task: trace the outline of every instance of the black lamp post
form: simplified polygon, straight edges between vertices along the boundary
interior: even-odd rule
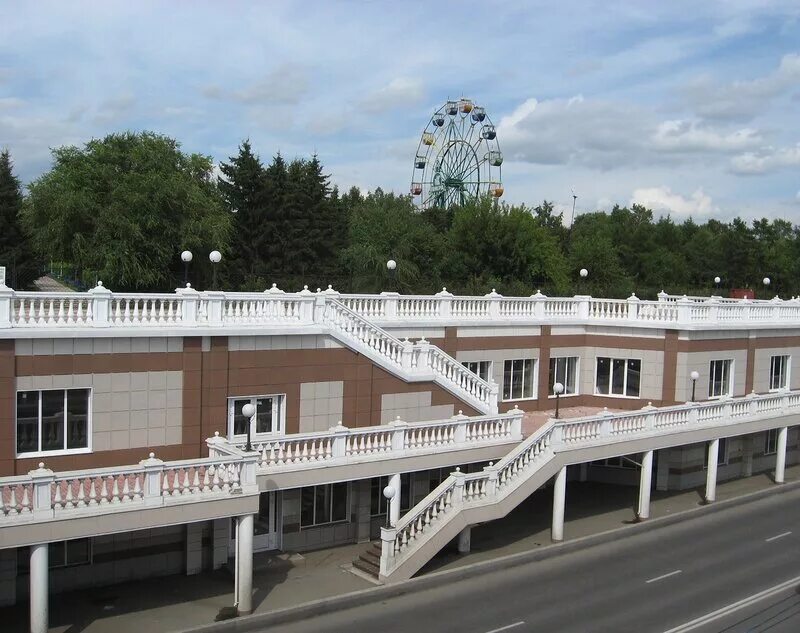
[[[561,382],[556,382],[553,386],[553,391],[555,395],[556,399],[555,419],[559,419],[559,407],[560,397],[564,390],[564,386]]]
[[[255,407],[252,404],[248,403],[242,407],[242,414],[247,418],[246,435],[246,441],[245,452],[252,452],[251,435],[251,428],[253,417],[256,411]]]
[[[181,259],[184,264],[184,285],[188,284],[189,269],[189,265],[193,258],[191,251],[186,250],[181,253]]]
[[[691,372],[690,377],[692,381],[692,390],[691,401],[695,403],[696,389],[696,383],[699,377],[699,373],[695,370]]]
[[[383,496],[387,499],[386,522],[386,527],[389,528],[391,527],[391,504],[396,492],[393,486],[387,485],[383,490]]]
[[[221,260],[221,254],[218,250],[213,250],[209,255],[209,259],[212,265],[212,289],[215,290],[217,289],[217,265]]]
[[[397,263],[393,258],[387,261],[386,265],[389,275],[391,281],[390,288],[392,292],[397,292],[396,273]]]

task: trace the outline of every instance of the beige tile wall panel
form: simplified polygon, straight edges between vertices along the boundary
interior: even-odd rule
[[[797,389],[800,384],[800,347],[784,347],[780,348],[773,348],[755,349],[753,384],[753,390],[757,393],[764,393],[769,391],[771,360],[772,356],[790,355],[789,386],[793,389]]]
[[[235,351],[289,350],[294,349],[330,349],[343,347],[338,342],[328,335],[287,335],[265,336],[236,336],[228,338],[229,350]]]
[[[423,338],[427,340],[445,338],[445,327],[394,327],[390,324],[385,327],[394,337],[402,339],[407,338],[411,340],[417,340]]]
[[[443,419],[450,417],[455,413],[453,404],[432,406],[431,402],[432,398],[431,391],[424,392],[393,393],[381,395],[381,423],[385,424],[398,418],[407,422],[414,422]]]
[[[42,355],[104,354],[111,353],[173,352],[183,352],[183,337],[111,337],[91,336],[78,338],[38,339],[30,339],[18,338],[15,342],[15,352],[17,356]]]
[[[477,326],[463,326],[458,327],[457,334],[459,338],[494,337],[514,337],[537,336],[541,335],[541,328],[537,326],[495,326],[491,327]]]
[[[110,374],[88,374],[17,377],[17,391],[47,389],[92,388],[92,452],[181,444],[182,440],[182,419],[183,375],[181,371],[154,371],[150,372],[122,372]]]
[[[696,399],[700,401],[708,399],[708,395],[710,375],[710,361],[715,360],[733,359],[733,396],[740,396],[745,395],[745,388],[747,368],[747,349],[704,352],[678,352],[677,356],[675,401],[684,402],[691,399],[691,372],[696,370],[699,374],[696,387]]]
[[[580,388],[582,394],[595,394],[595,366],[597,357],[604,357],[642,360],[639,399],[654,401],[662,398],[662,391],[664,352],[660,351],[596,347],[586,347],[581,357],[580,378]]]
[[[665,336],[665,329],[660,329],[640,328],[632,326],[628,327],[621,325],[619,326],[587,326],[586,331],[587,335],[621,336],[638,338],[661,339]]]
[[[299,433],[319,431],[326,431],[343,420],[343,403],[344,381],[329,381],[327,382],[319,382],[301,383],[300,388],[299,421]]]

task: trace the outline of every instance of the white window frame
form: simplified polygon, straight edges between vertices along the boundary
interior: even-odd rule
[[[242,400],[250,400],[250,404],[257,407],[257,400],[268,398],[272,398],[273,402],[272,407],[274,431],[267,433],[256,433],[257,417],[257,411],[250,421],[250,432],[251,438],[262,438],[280,436],[285,433],[286,399],[286,394],[264,394],[266,395],[246,396],[232,396],[228,398],[228,439],[232,441],[246,438],[246,433],[238,435],[234,434],[234,422],[235,402]]]
[[[348,523],[350,522],[351,512],[351,487],[348,482],[337,482],[335,483],[320,484],[309,486],[305,486],[300,489],[301,500],[300,515],[300,529],[302,530],[334,525]],[[345,502],[345,518],[339,520],[317,521],[316,510],[316,488],[330,487],[332,496],[333,486],[341,483],[345,484],[346,495]],[[312,524],[302,524],[302,491],[307,488],[313,488],[315,497],[314,506],[314,515]],[[333,511],[333,499],[331,499],[331,516]]]
[[[503,383],[501,395],[505,392],[505,363],[512,363],[511,385],[513,384],[513,361],[531,362],[531,396],[525,396],[525,370],[523,364],[523,371],[522,396],[514,398],[510,387],[509,392],[510,398],[502,398],[502,402],[524,401],[537,399],[538,383],[538,358],[513,358],[511,359],[504,359],[503,364]]]
[[[567,361],[574,358],[575,360],[575,377],[574,381],[575,385],[575,391],[572,393],[567,393],[566,390],[567,382],[563,383],[565,388],[565,392],[561,394],[561,398],[566,397],[576,396],[580,394],[580,364],[581,360],[580,356],[559,356],[555,357],[551,357],[549,361],[556,361],[556,367],[559,360]],[[556,377],[549,374],[549,365],[548,368],[548,380],[550,383],[548,386],[548,398],[555,398],[555,394],[553,392],[553,386]],[[556,368],[556,374],[558,373],[557,366]]]
[[[776,428],[774,429],[768,429],[765,434],[764,443],[764,456],[777,454],[778,433],[778,429]]]
[[[29,458],[64,455],[87,454],[92,452],[92,431],[93,387],[72,387],[60,389],[17,389],[14,396],[14,450],[17,458]],[[66,426],[66,418],[64,422],[64,449],[41,450],[42,442],[42,412],[41,393],[46,391],[60,391],[64,393],[64,417],[67,411],[66,400],[68,391],[87,391],[87,446],[79,448],[66,448],[67,437]],[[38,445],[40,450],[20,453],[18,449],[18,420],[17,399],[18,393],[35,392],[39,394],[38,399]]]
[[[788,390],[790,385],[791,375],[791,355],[772,355],[770,358],[769,391],[770,392],[775,392]],[[774,377],[775,363],[776,359],[783,359],[784,366],[783,369],[783,384],[776,387],[773,386],[774,382]]]
[[[492,382],[493,361],[489,360],[478,360],[476,361],[461,361],[462,365],[470,371],[474,373],[487,382]],[[485,376],[480,370],[480,365],[484,365],[486,368]]]
[[[605,356],[596,356],[594,364],[594,395],[612,398],[633,399],[641,399],[642,387],[643,365],[643,359],[636,357],[629,357],[629,358]],[[631,361],[639,361],[639,387],[638,394],[634,396],[627,395],[628,377],[628,363]],[[609,393],[599,392],[597,379],[598,377],[598,361],[604,358],[609,359]],[[621,360],[625,362],[625,366],[623,384],[623,394],[618,394],[611,393],[613,383],[614,369],[614,360]]]
[[[723,398],[732,396],[733,392],[735,359],[714,359],[709,362],[709,372],[708,395],[708,399],[711,400]],[[727,379],[728,383],[726,392],[712,395],[712,391],[714,386],[714,376],[715,374],[714,367],[716,363],[728,363],[728,375]]]

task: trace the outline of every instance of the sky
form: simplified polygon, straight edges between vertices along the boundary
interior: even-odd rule
[[[246,137],[266,163],[279,151],[288,158],[318,155],[335,185],[408,192],[418,140],[433,112],[449,98],[469,97],[484,107],[495,125],[503,155],[504,201],[533,204],[547,198],[569,214],[575,191],[578,213],[638,202],[675,219],[786,218],[800,225],[800,3],[796,0],[662,1],[430,1],[172,2],[24,2],[0,0],[0,147],[9,149],[22,182],[30,182],[51,167],[50,148],[81,144],[115,131],[149,130],[178,138],[184,150],[210,155],[216,163],[227,160]]]

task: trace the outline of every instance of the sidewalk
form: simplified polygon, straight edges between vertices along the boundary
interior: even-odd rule
[[[52,596],[50,603],[51,631],[62,633],[139,633],[143,630],[153,633],[169,632],[211,622],[231,608],[233,596],[233,577],[226,569],[193,576],[174,576]],[[256,555],[254,563],[254,604],[258,613],[371,587],[371,583],[348,572],[351,562],[366,545],[346,546],[302,554],[263,553]],[[505,518],[472,529],[472,553],[463,556],[451,551],[441,552],[421,573],[455,567],[549,545],[552,490],[538,491]],[[591,483],[568,482],[567,489],[565,539],[572,539],[620,527],[631,521],[638,492],[637,488]],[[701,496],[698,490],[665,493],[653,492],[650,516],[656,518],[698,507]],[[718,484],[717,499],[722,500],[775,486],[765,473],[753,477]],[[25,601],[11,608],[0,609],[3,633],[27,633],[28,605]],[[786,469],[786,481],[800,480],[800,464]]]

